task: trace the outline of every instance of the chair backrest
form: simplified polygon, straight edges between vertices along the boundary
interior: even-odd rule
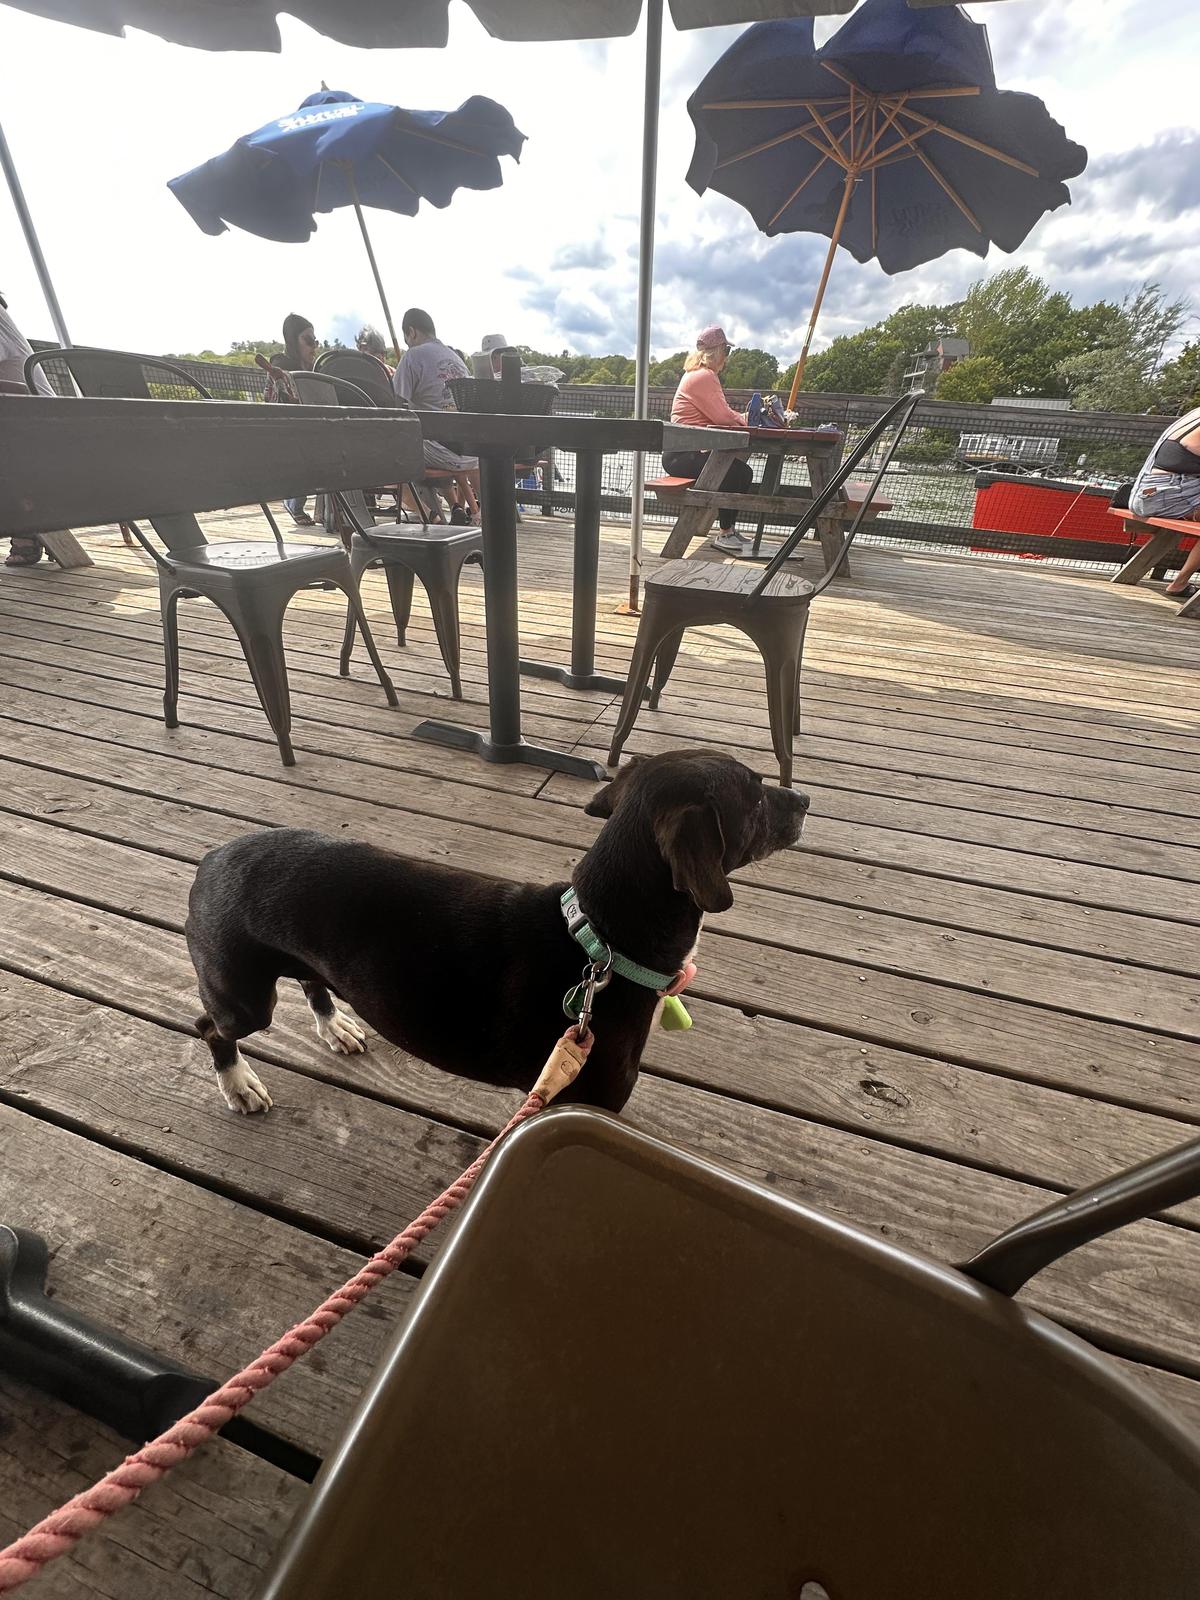
[[[96,347],[71,347],[39,350],[24,361],[24,377],[30,392],[36,392],[34,374],[41,369],[59,394],[69,396],[74,393],[87,398],[184,400],[210,400],[211,393],[184,369],[163,358]],[[197,518],[189,513],[175,513],[147,519],[170,551],[182,552],[208,543]]]
[[[369,396],[372,403],[381,408],[402,408],[402,403],[394,391],[387,367],[376,357],[368,353],[350,349],[335,349],[324,352],[317,358],[315,372],[347,380]]]
[[[842,463],[838,471],[820,494],[810,504],[804,517],[765,568],[761,579],[753,591],[752,598],[763,596],[775,576],[791,556],[800,540],[841,493],[847,481],[887,428],[895,421],[896,430],[877,467],[871,482],[845,535],[837,555],[813,590],[812,598],[828,587],[842,566],[860,526],[869,511],[871,502],[920,401],[924,391],[914,391],[897,399],[869,429]]]
[[[305,1505],[258,1600],[317,1600],[396,1593],[395,1505],[423,1535],[405,1551],[404,1592],[412,1600],[516,1592],[525,1600],[610,1600],[613,1595],[863,1600],[1151,1600],[1194,1597],[1200,1562],[1200,1444],[1112,1360],[1028,1309],[944,1266],[683,1153],[597,1112],[571,1106],[527,1121],[492,1159]],[[1136,1351],[1156,1313],[1152,1296],[1121,1342]],[[531,1540],[528,1507],[554,1505]],[[1133,1239],[1108,1262],[1139,1259]]]
[[[330,405],[376,409],[377,403],[373,397],[355,382],[326,371],[292,370],[289,374],[300,402],[307,405]]]
[[[299,370],[289,372],[301,405],[331,405],[368,408],[379,408],[371,395],[357,384],[326,369],[318,371]],[[356,531],[364,532],[376,524],[361,489],[339,491],[335,498],[349,517]]]

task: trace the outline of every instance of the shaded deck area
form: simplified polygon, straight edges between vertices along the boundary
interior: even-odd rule
[[[1148,587],[1130,591],[1072,571],[867,549],[813,612],[796,779],[814,798],[804,847],[741,874],[734,909],[705,926],[690,1034],[655,1033],[627,1117],[639,1126],[902,1244],[954,1261],[1056,1194],[1194,1136],[1200,1116],[1199,632]],[[298,991],[283,993],[274,1028],[249,1048],[276,1101],[265,1120],[226,1114],[191,1024],[198,1007],[181,929],[194,865],[206,849],[249,829],[293,824],[355,834],[420,856],[544,882],[566,877],[599,826],[581,812],[592,786],[527,769],[496,767],[407,737],[426,715],[483,722],[486,683],[480,574],[463,575],[465,704],[452,703],[420,588],[406,649],[395,648],[381,575],[368,577],[363,594],[402,704],[389,711],[359,649],[350,681],[336,676],[343,615],[338,596],[302,595],[292,607],[289,640],[298,766],[283,770],[231,632],[204,603],[182,606],[182,728],[163,729],[157,585],[148,565],[111,530],[85,536],[95,569],[0,573],[0,1222],[36,1228],[51,1242],[53,1291],[85,1313],[221,1378],[313,1306],[455,1175],[516,1106],[513,1094],[451,1079],[375,1039],[366,1057],[334,1058],[316,1038]],[[306,1485],[283,1468],[219,1441],[30,1588],[30,1594],[168,1600],[248,1596]],[[1081,1250],[1031,1285],[1027,1299],[1137,1369],[1141,1379],[1200,1428],[1200,1201]],[[741,637],[712,630],[688,636],[660,713],[643,712],[627,750],[716,744],[773,773],[759,663]],[[0,1378],[0,1543],[118,1460],[125,1444],[80,1414]],[[421,1264],[398,1276],[254,1407],[255,1419],[314,1458],[328,1449],[420,1276]],[[530,517],[521,530],[524,654],[565,662],[569,651],[570,528]],[[525,679],[526,735],[603,757],[616,715],[613,698]],[[636,623],[612,613],[626,589],[623,531],[604,530],[597,669],[623,672]],[[864,1384],[888,1381],[883,1348]]]

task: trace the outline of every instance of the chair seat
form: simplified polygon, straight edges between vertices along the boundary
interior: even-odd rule
[[[704,560],[681,560],[666,562],[646,579],[646,588],[651,589],[685,591],[701,599],[719,603],[726,599],[732,603],[748,602],[763,574],[760,566]],[[815,585],[798,574],[781,570],[771,581],[758,603],[793,602],[811,597]]]
[[[482,530],[476,525],[431,524],[424,526],[417,524],[392,523],[376,525],[369,529],[369,539],[356,532],[352,542],[354,548],[370,550],[378,545],[388,545],[398,551],[404,547],[449,546],[466,541],[479,542]]]
[[[250,571],[277,567],[284,561],[310,560],[327,562],[331,558],[345,555],[340,545],[326,544],[284,544],[282,553],[274,541],[258,541],[211,543],[170,552],[169,559],[175,567],[219,571]]]

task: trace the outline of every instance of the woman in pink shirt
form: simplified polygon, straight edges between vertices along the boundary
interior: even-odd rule
[[[696,340],[696,348],[686,359],[684,372],[673,399],[671,417],[673,423],[693,427],[746,428],[746,416],[729,407],[718,377],[733,349],[720,326],[710,326],[702,331]],[[674,476],[697,478],[708,459],[709,451],[669,451],[663,454],[664,470]],[[735,531],[736,510],[720,509],[718,516],[721,532],[713,542],[716,548],[737,555],[749,553],[750,543]],[[734,461],[720,485],[735,493],[748,493],[753,481],[752,470],[746,461]]]

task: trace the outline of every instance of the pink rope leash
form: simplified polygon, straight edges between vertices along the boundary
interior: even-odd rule
[[[37,1524],[0,1552],[0,1595],[10,1595],[114,1513],[133,1503],[142,1492],[213,1437],[255,1397],[336,1327],[343,1317],[399,1266],[411,1252],[445,1217],[462,1205],[494,1150],[511,1131],[543,1108],[562,1083],[546,1083],[554,1057],[521,1108],[474,1162],[412,1222],[315,1310],[189,1413],[98,1481]],[[572,1045],[581,1065],[592,1039],[587,1037],[582,1048]]]

